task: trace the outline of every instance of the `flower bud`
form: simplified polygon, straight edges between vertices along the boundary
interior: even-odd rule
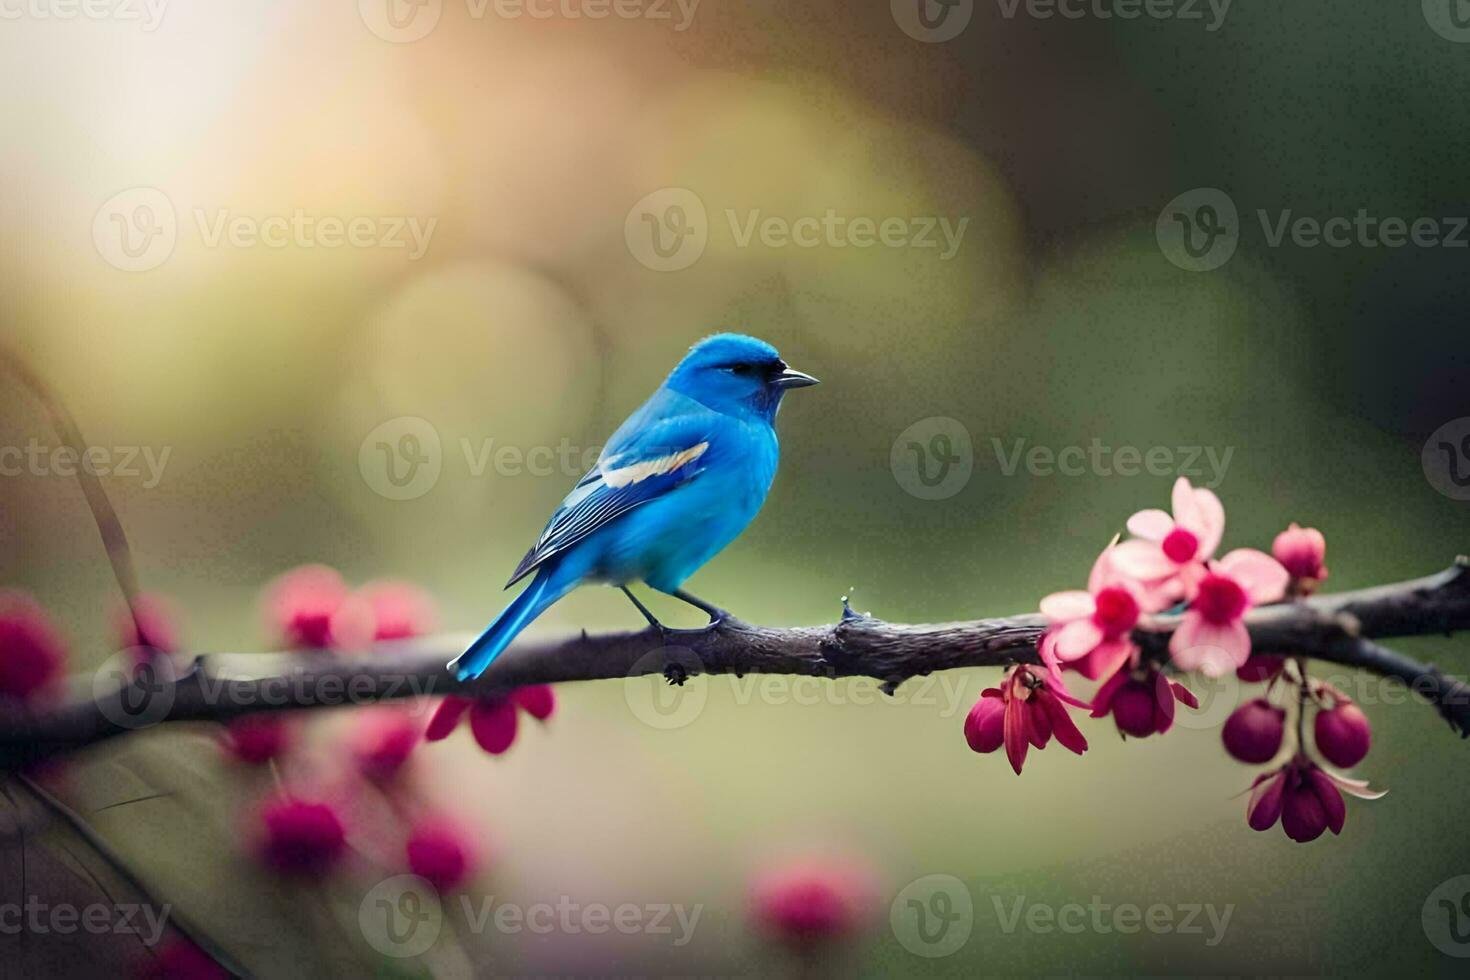
[[[253,765],[260,765],[282,756],[290,747],[294,739],[294,727],[277,712],[246,715],[233,720],[227,725],[224,742],[226,748],[238,761]]]
[[[1003,729],[1004,703],[1000,697],[990,697],[982,696],[975,704],[967,715],[964,725],[964,733],[970,747],[974,752],[987,753],[996,751],[1003,743]]]
[[[1318,712],[1314,722],[1314,731],[1316,747],[1323,757],[1339,768],[1349,768],[1357,764],[1366,756],[1371,744],[1371,728],[1364,712],[1355,704],[1349,701],[1343,701],[1332,708]]]
[[[1237,760],[1250,764],[1264,763],[1273,759],[1281,747],[1284,731],[1285,711],[1261,697],[1248,702],[1235,710],[1227,720],[1222,731],[1222,739],[1227,752]]]
[[[441,821],[426,821],[413,829],[406,843],[406,852],[411,872],[428,881],[439,891],[449,891],[463,883],[473,870],[472,847],[466,837],[455,828]]]
[[[1155,694],[1151,686],[1131,678],[1123,684],[1112,697],[1111,710],[1116,726],[1123,734],[1140,738],[1147,737],[1155,732],[1157,727],[1157,704]]]
[[[40,606],[29,594],[15,590],[0,590],[0,698],[13,698],[23,701],[39,696],[52,687],[60,678],[66,660],[66,648],[59,634]]]
[[[325,804],[288,799],[270,803],[259,813],[263,831],[259,844],[258,858],[270,869],[287,874],[317,875],[328,871],[342,857],[346,844],[344,826],[335,809]]]
[[[1303,528],[1292,522],[1289,528],[1276,536],[1272,549],[1273,556],[1282,564],[1304,592],[1310,592],[1316,584],[1327,577],[1327,571],[1324,566],[1325,552],[1325,539],[1321,532],[1314,528]]]

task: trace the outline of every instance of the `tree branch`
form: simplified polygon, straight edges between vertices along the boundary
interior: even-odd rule
[[[759,627],[732,618],[704,631],[651,630],[515,643],[481,678],[461,684],[443,668],[470,638],[446,635],[387,645],[361,655],[297,654],[290,670],[247,679],[219,677],[208,668],[213,658],[200,658],[177,678],[168,676],[167,661],[157,660],[130,685],[108,688],[44,708],[15,706],[0,711],[0,765],[11,768],[152,724],[180,721],[223,721],[256,711],[304,709],[446,694],[492,696],[524,685],[621,678],[661,673],[678,682],[693,674],[788,674],[834,678],[863,676],[879,679],[889,693],[908,678],[940,670],[1038,661],[1036,645],[1046,622],[1039,614],[931,625],[896,624],[854,613],[845,603],[841,619],[833,625],[790,628]],[[1470,559],[1461,557],[1445,571],[1420,579],[1258,608],[1248,614],[1247,623],[1256,652],[1301,655],[1400,679],[1432,702],[1459,733],[1470,731],[1470,687],[1370,640],[1450,633],[1470,628]],[[1163,662],[1178,617],[1159,617],[1134,635],[1148,657]]]

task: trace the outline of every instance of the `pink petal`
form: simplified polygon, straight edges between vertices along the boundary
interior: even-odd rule
[[[1175,527],[1175,521],[1168,513],[1160,509],[1145,509],[1134,514],[1127,520],[1127,529],[1131,535],[1151,541],[1161,541]]]
[[[1050,718],[1041,706],[1037,698],[1041,695],[1037,695],[1025,702],[1025,712],[1027,737],[1031,744],[1038,749],[1044,749],[1052,735],[1052,726]]]
[[[1196,610],[1187,611],[1170,641],[1171,658],[1180,669],[1188,671],[1199,671],[1209,677],[1216,677],[1243,664],[1249,656],[1250,648],[1249,634],[1243,622],[1237,621],[1224,625],[1209,624]]]
[[[1252,790],[1247,807],[1248,824],[1254,831],[1265,831],[1274,826],[1280,817],[1284,798],[1284,792],[1287,780],[1287,771],[1284,769],[1273,774],[1265,774],[1258,778]]]
[[[1253,604],[1275,602],[1283,597],[1290,578],[1289,572],[1278,561],[1265,553],[1254,549],[1243,548],[1231,551],[1220,560],[1218,567],[1219,572],[1235,580],[1247,594]]]
[[[497,755],[506,751],[514,743],[517,726],[517,713],[515,705],[509,698],[498,697],[476,700],[470,708],[470,727],[476,741],[486,752]]]
[[[431,719],[425,734],[426,741],[438,741],[447,737],[454,729],[462,716],[472,703],[470,699],[451,695],[445,697],[436,710]]]
[[[1005,713],[1003,723],[1003,738],[1008,760],[1016,774],[1020,775],[1029,747],[1029,742],[1027,738],[1023,702],[1014,693],[1006,701]]]
[[[1185,686],[1177,682],[1171,682],[1171,687],[1174,695],[1179,702],[1183,703],[1192,709],[1198,709],[1199,703],[1195,695]]]
[[[1094,693],[1091,717],[1098,718],[1106,716],[1110,711],[1113,698],[1117,691],[1128,680],[1126,672],[1117,671]]]
[[[1312,768],[1307,773],[1309,784],[1320,801],[1327,816],[1328,826],[1335,835],[1340,833],[1345,821],[1346,806],[1339,791],[1330,778],[1318,769]]]
[[[1085,738],[1075,724],[1061,702],[1049,693],[1043,692],[1039,698],[1039,705],[1046,713],[1050,720],[1052,732],[1060,744],[1076,754],[1083,754],[1088,746]]]
[[[1222,538],[1225,522],[1223,505],[1215,494],[1207,489],[1190,487],[1187,480],[1181,478],[1176,483],[1174,493],[1174,516],[1179,525],[1193,532],[1199,540],[1198,558],[1206,559],[1213,555]],[[1181,493],[1181,483],[1187,492]]]
[[[1323,770],[1330,780],[1348,794],[1364,800],[1376,800],[1386,795],[1387,790],[1376,791],[1368,789],[1368,781],[1351,778],[1328,770]]]
[[[1119,638],[1118,640],[1105,642],[1099,645],[1084,658],[1074,663],[1074,668],[1085,677],[1092,680],[1115,675],[1137,650],[1136,646],[1129,638]]]
[[[1095,610],[1095,603],[1092,595],[1086,591],[1073,590],[1049,594],[1040,601],[1040,612],[1056,623],[1091,617]]]
[[[1156,673],[1155,687],[1155,701],[1162,719],[1158,728],[1160,734],[1164,733],[1172,726],[1175,715],[1175,697],[1170,683],[1163,673]]]
[[[1177,567],[1158,544],[1139,539],[1122,542],[1113,550],[1110,562],[1117,571],[1129,577],[1147,582],[1163,579],[1174,573]]]
[[[1104,633],[1091,619],[1072,620],[1056,632],[1055,653],[1060,660],[1065,662],[1075,660],[1088,654],[1104,640]]]
[[[1089,574],[1087,592],[1094,594],[1118,579],[1118,575],[1111,565],[1111,553],[1117,542],[1117,537],[1103,550],[1095,561]]]

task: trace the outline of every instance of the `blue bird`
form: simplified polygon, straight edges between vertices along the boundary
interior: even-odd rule
[[[722,610],[681,590],[682,583],[744,530],[765,501],[780,455],[773,423],[786,390],[817,384],[814,377],[788,367],[774,347],[756,338],[728,333],[710,336],[693,347],[649,400],[618,428],[591,469],[562,501],[537,541],[515,569],[506,588],[535,571],[532,582],[449,667],[461,681],[479,676],[530,622],[578,585],[597,581],[619,586],[653,627],[663,628],[627,586],[636,580],[697,607],[716,622],[724,616]]]

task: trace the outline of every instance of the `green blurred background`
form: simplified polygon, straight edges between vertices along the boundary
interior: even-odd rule
[[[0,329],[59,389],[94,445],[168,453],[162,474],[108,477],[147,587],[179,598],[192,650],[261,649],[258,588],[287,566],[322,560],[354,579],[403,576],[434,593],[447,629],[476,629],[500,608],[504,577],[580,472],[580,462],[537,475],[492,456],[499,447],[597,447],[695,339],[720,328],[756,333],[825,383],[789,398],[780,420],[783,466],[761,517],[689,587],[762,624],[831,622],[844,592],[876,616],[913,623],[1030,611],[1044,593],[1082,584],[1091,560],[1133,510],[1165,503],[1171,476],[1006,472],[995,447],[1104,445],[1226,450],[1226,547],[1263,546],[1292,519],[1325,531],[1333,590],[1413,577],[1442,568],[1470,542],[1470,505],[1436,492],[1420,463],[1429,433],[1470,412],[1465,247],[1271,246],[1256,213],[1449,219],[1470,212],[1470,46],[1432,28],[1434,5],[1236,2],[1214,31],[1204,18],[1033,17],[1024,4],[961,3],[971,18],[956,38],[929,44],[904,31],[908,5],[702,1],[689,19],[507,16],[449,0],[399,14],[440,17],[424,37],[401,44],[374,5],[174,2],[152,31],[133,21],[24,15],[0,24]],[[563,686],[559,716],[492,761],[461,735],[420,758],[426,783],[498,842],[485,889],[513,899],[705,903],[710,928],[680,949],[659,938],[495,937],[481,972],[741,973],[775,964],[744,927],[749,872],[791,854],[849,855],[870,864],[884,891],[873,927],[842,967],[870,975],[1450,972],[1458,964],[1426,939],[1420,909],[1437,884],[1470,871],[1464,747],[1429,708],[1364,702],[1378,737],[1359,773],[1392,792],[1378,803],[1351,802],[1345,834],[1303,846],[1246,828],[1240,798],[1252,775],[1220,750],[1217,713],[1158,740],[1121,742],[1108,723],[1088,722],[1089,754],[1040,753],[1018,780],[1000,758],[968,752],[960,721],[995,671],[972,671],[887,703],[863,683],[763,687],[717,679],[690,723],[667,731],[645,724],[619,682]],[[0,478],[0,580],[34,591],[67,627],[79,673],[103,661],[111,577],[76,484],[54,473]],[[1026,901],[1236,905],[1226,936],[1006,933],[995,908]],[[725,214],[796,217],[968,218],[959,249],[741,244]],[[212,244],[195,215],[263,218],[301,211],[314,217],[435,220],[427,249]],[[888,901],[914,878],[957,875],[975,898],[974,934],[953,956],[920,959],[888,928]],[[1200,186],[1224,190],[1239,210],[1238,248],[1219,269],[1189,272],[1169,260],[1154,228],[1169,201]],[[890,459],[901,432],[934,417],[956,420],[973,444],[971,478],[942,500],[916,497]],[[686,268],[660,272],[639,261],[637,202],[668,187],[688,188],[706,208],[704,252]],[[412,500],[384,497],[365,439],[402,416],[425,419],[439,439],[439,479]],[[105,240],[114,196],[139,186],[161,190],[174,211],[177,243],[153,268],[127,272]],[[582,590],[542,617],[536,634],[636,627],[636,613],[612,590]],[[0,445],[55,444],[38,407],[6,379]],[[1460,668],[1462,641],[1401,643],[1404,652]]]

